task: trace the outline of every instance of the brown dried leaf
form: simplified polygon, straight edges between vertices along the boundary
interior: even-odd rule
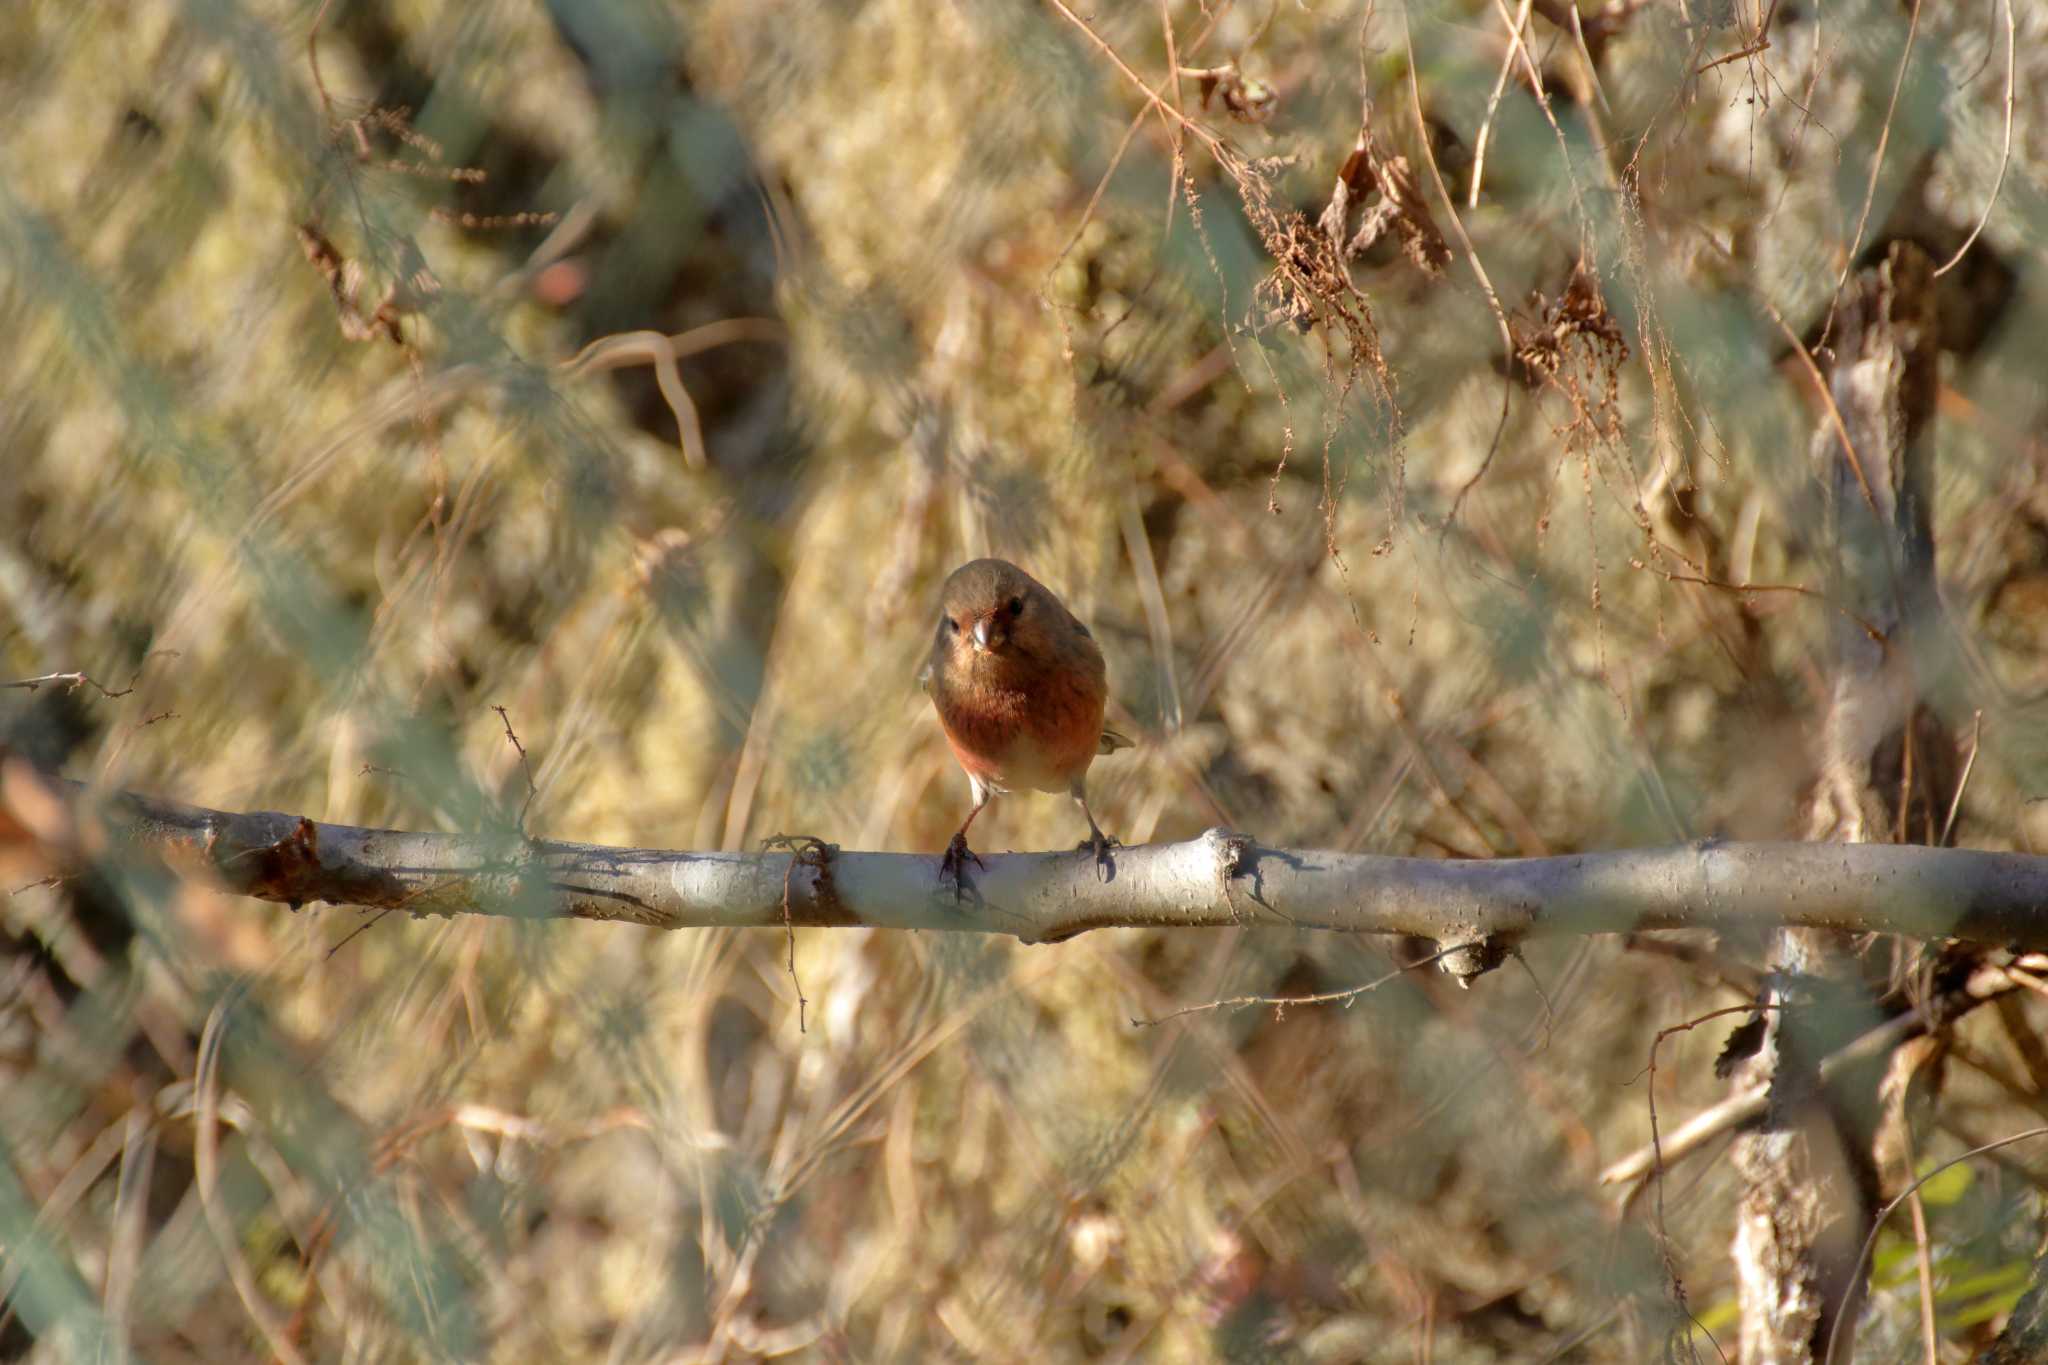
[[[1318,226],[1345,260],[1359,257],[1377,243],[1390,228],[1399,233],[1405,255],[1431,278],[1441,276],[1450,259],[1449,249],[1425,203],[1406,157],[1384,155],[1371,132],[1372,105],[1366,101],[1354,147],[1341,166],[1330,199],[1318,219]],[[1378,194],[1378,202],[1364,209],[1355,232],[1349,228],[1351,213],[1371,193]]]

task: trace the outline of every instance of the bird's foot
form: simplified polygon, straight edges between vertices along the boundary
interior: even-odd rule
[[[1093,851],[1099,879],[1105,882],[1113,879],[1115,866],[1110,850],[1125,847],[1117,837],[1106,835],[1096,828],[1090,838],[1082,840],[1076,847],[1076,851]]]
[[[954,835],[940,863],[940,883],[951,881],[956,902],[964,899],[966,891],[966,865],[970,860],[978,868],[985,869],[985,862],[968,846],[964,830]]]

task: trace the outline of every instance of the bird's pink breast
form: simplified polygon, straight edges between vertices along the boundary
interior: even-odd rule
[[[935,698],[943,732],[960,765],[973,776],[999,788],[1066,791],[1088,767],[1098,751],[1104,703],[1085,686],[1055,684],[1031,692],[983,687],[963,694],[942,694]]]

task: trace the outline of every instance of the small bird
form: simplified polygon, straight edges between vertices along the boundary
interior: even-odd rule
[[[1103,724],[1107,687],[1105,659],[1087,627],[1047,588],[1014,563],[986,557],[960,566],[945,581],[930,659],[918,679],[933,700],[947,742],[969,778],[974,805],[950,843],[942,865],[958,892],[965,861],[976,858],[965,841],[969,826],[994,795],[1018,789],[1071,793],[1088,822],[1097,862],[1105,871],[1111,866],[1107,850],[1117,842],[1102,833],[1087,805],[1084,779],[1094,758],[1132,743]]]

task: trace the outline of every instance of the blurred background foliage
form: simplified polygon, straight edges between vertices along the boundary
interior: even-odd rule
[[[1129,843],[1235,826],[1271,843],[1469,858],[1798,833],[1824,679],[1818,536],[1803,342],[1821,345],[1843,273],[1901,235],[1960,262],[1944,279],[1936,531],[1950,642],[1922,682],[1959,734],[1984,713],[1959,841],[2018,849],[2040,840],[2048,498],[2041,482],[2048,9],[1665,0],[1583,11],[1497,4],[913,2],[30,0],[0,7],[0,659],[6,679],[79,668],[105,686],[0,691],[4,743],[46,768],[215,806],[409,828],[512,827],[524,807],[531,833],[636,846],[743,849],[784,831],[858,847],[937,852],[966,810],[966,789],[913,682],[942,575],[983,552],[1019,559],[1093,624],[1111,662],[1113,719],[1142,743],[1095,769],[1095,810]],[[1339,989],[1379,975],[1398,946],[1289,931],[1096,933],[1057,947],[819,930],[783,937],[496,919],[450,922],[256,905],[118,866],[51,886],[43,827],[18,808],[0,826],[0,1359],[1642,1360],[1690,1313],[1725,1340],[1732,1178],[1710,1152],[1626,1214],[1596,1174],[1666,1121],[1714,1101],[1718,1025],[1670,1039],[1644,1077],[1654,1030],[1739,1001],[1754,943],[1547,941],[1467,995],[1416,973],[1340,1009],[1223,1010],[1140,1029],[1137,1018],[1228,995]],[[1993,1328],[2022,1285],[2048,1153],[2015,1146],[1929,1196],[1948,1350]],[[1967,1019],[1931,1156],[2023,1126],[2048,1086],[2040,1001]],[[1314,228],[1361,129],[1401,159],[1423,209],[1344,263]],[[1886,1243],[1864,1359],[1920,1358],[1911,1260]],[[985,847],[1065,847],[1081,832],[1067,802],[1017,796],[976,825]],[[1424,217],[1450,248],[1441,272],[1403,243]]]

